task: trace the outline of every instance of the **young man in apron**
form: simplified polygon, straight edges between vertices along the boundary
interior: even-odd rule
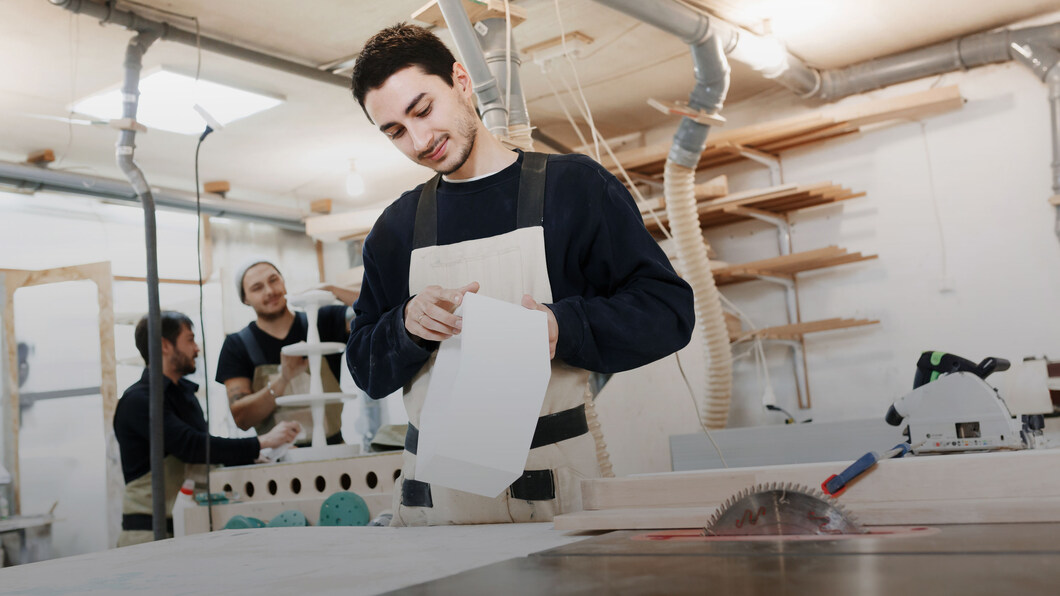
[[[284,280],[277,267],[267,260],[255,258],[245,262],[236,272],[235,281],[241,300],[255,311],[257,318],[240,331],[227,336],[219,354],[216,380],[226,386],[231,411],[236,425],[242,429],[255,428],[259,435],[267,432],[281,421],[291,420],[299,422],[306,434],[304,444],[308,445],[313,433],[310,407],[277,406],[275,401],[278,396],[308,393],[310,380],[307,358],[281,355],[281,347],[307,340],[309,318],[302,312],[294,313],[288,307]],[[321,341],[345,343],[348,339],[350,306],[357,297],[357,292],[331,286],[325,286],[347,305],[324,306],[319,309],[317,325]],[[339,384],[341,356],[337,354],[322,359],[319,373],[325,392],[340,392]],[[327,444],[342,444],[341,425],[342,403],[325,405],[325,420]]]
[[[404,194],[384,211],[366,240],[363,252],[365,273],[346,358],[357,384],[373,398],[382,398],[402,386],[410,422],[402,472],[396,488],[394,526],[541,521],[580,508],[580,479],[600,476],[595,442],[585,419],[588,371],[615,372],[641,366],[678,350],[689,342],[694,320],[692,293],[645,229],[639,211],[625,188],[601,166],[585,156],[511,152],[487,131],[473,108],[471,77],[435,35],[417,26],[399,25],[377,33],[364,47],[353,72],[353,93],[369,118],[408,158],[439,173],[428,182]],[[466,292],[476,292],[547,313],[552,373],[523,476],[495,500],[433,485],[415,479],[419,418],[439,342],[460,332],[461,319],[452,314]]]
[[[301,430],[296,422],[285,422],[260,437],[229,439],[209,436],[207,423],[195,394],[198,386],[183,377],[196,371],[195,359],[199,352],[195,339],[191,320],[183,314],[172,311],[162,311],[161,318],[163,384],[163,419],[165,506],[167,512],[171,511],[178,492],[186,478],[201,479],[206,461],[206,440],[210,442],[210,463],[229,465],[253,464],[262,448],[279,446],[293,440]],[[148,371],[145,367],[142,377],[125,392],[117,404],[113,424],[119,447],[124,477],[126,482],[123,500],[123,530],[119,537],[118,547],[152,541],[152,476],[150,467],[149,390]],[[134,334],[136,345],[146,364],[148,360],[147,316],[137,323]],[[167,519],[168,534],[172,535],[172,519]]]

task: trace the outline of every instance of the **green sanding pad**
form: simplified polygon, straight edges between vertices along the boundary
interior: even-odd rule
[[[275,517],[268,523],[268,527],[304,527],[309,525],[305,516],[301,511],[295,510],[287,510]]]
[[[345,491],[340,491],[327,498],[321,506],[319,522],[319,526],[366,526],[370,520],[370,513],[367,505],[363,498],[353,492]]]
[[[226,523],[223,529],[248,529],[265,527],[265,522],[259,519],[242,515],[235,515]]]

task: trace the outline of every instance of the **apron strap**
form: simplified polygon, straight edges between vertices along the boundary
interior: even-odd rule
[[[543,153],[524,152],[520,176],[519,192],[517,206],[517,229],[541,226],[543,221],[543,210],[545,195],[545,173],[548,155]],[[426,183],[421,191],[416,212],[413,237],[413,250],[437,245],[437,188],[442,174],[437,174]]]
[[[441,178],[441,174],[437,174],[427,182],[421,192],[417,207],[413,239],[413,250],[437,245],[437,204],[436,195],[437,187]]]
[[[240,337],[248,353],[254,368],[268,364],[273,364],[267,361],[262,348],[250,326],[248,325],[239,331],[237,335]],[[304,312],[300,311],[295,313],[295,320],[293,324],[308,333],[308,320],[307,316]]]
[[[250,326],[248,325],[239,331],[238,335],[245,347],[254,368],[266,364],[266,360],[263,351]]]
[[[543,153],[526,152],[523,156],[519,190],[518,203],[517,228],[523,228],[541,226],[543,222],[543,210],[545,194],[545,173],[548,155]]]
[[[585,411],[585,405],[582,404],[573,408],[559,412],[539,417],[532,440],[530,448],[534,449],[580,436],[589,432]],[[414,455],[418,455],[418,443],[419,429],[409,422],[405,438],[405,450]]]
[[[122,529],[125,531],[153,531],[153,516],[149,514],[123,514],[122,519]],[[173,535],[173,519],[170,517],[166,517],[166,532]]]

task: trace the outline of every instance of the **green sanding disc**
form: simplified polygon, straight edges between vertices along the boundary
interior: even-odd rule
[[[325,500],[321,507],[319,522],[319,526],[366,526],[370,520],[370,513],[367,505],[363,498],[353,492],[341,491],[332,495]]]
[[[275,517],[268,523],[268,527],[304,527],[309,525],[305,516],[301,511],[295,510],[287,510]]]
[[[242,515],[235,515],[226,523],[223,529],[248,529],[265,527],[266,523],[259,519]]]

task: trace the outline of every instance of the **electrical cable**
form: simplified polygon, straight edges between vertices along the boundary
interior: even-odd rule
[[[626,182],[638,205],[643,208],[647,208],[648,213],[653,219],[666,239],[673,240],[672,236],[668,229],[662,222],[655,208],[646,207],[646,200],[633,182],[628,173],[614,154],[609,144],[595,128],[592,123],[590,118],[585,118],[585,114],[588,109],[587,104],[584,109],[578,106],[583,115],[583,119],[590,125],[590,131],[593,136],[594,140],[599,139],[613,162]],[[556,89],[547,71],[543,68],[544,77],[561,108],[583,145],[588,144],[580,129],[567,108],[566,104]]]
[[[69,31],[71,39],[70,48],[71,76],[70,95],[70,108],[67,116],[68,134],[67,145],[55,165],[56,168],[62,165],[69,153],[72,147],[74,133],[73,130],[73,118],[75,114],[73,108],[76,98],[76,85],[78,69],[78,62],[77,58],[80,53],[79,19],[75,19],[77,13],[71,12],[70,16]]]
[[[581,93],[581,84],[573,60],[569,54],[566,42],[566,37],[559,5],[559,0],[554,0],[554,6],[557,18],[557,23],[560,33],[561,45],[565,56],[570,65],[583,103],[588,107],[588,103],[585,99],[584,94]],[[600,160],[600,153],[596,135],[594,134],[593,139],[596,158],[599,163]],[[596,128],[590,112],[586,120],[590,127],[590,130],[595,131]]]
[[[717,453],[724,468],[729,467],[725,459],[719,446],[716,442],[707,426],[703,423],[703,419],[699,411],[699,406],[693,390],[681,363],[679,353],[675,351],[674,355],[681,375],[689,392],[693,404],[697,412],[697,417],[703,430]]]
[[[587,146],[588,142],[580,129],[580,128],[567,108],[566,104],[561,98],[559,94],[547,73],[546,69],[542,66],[544,77],[564,114],[574,130],[582,146]]]
[[[948,258],[946,248],[946,241],[941,216],[941,212],[936,194],[933,168],[926,130],[926,124],[923,122],[919,122],[921,130],[923,144],[926,160],[929,190],[937,226],[939,239],[943,283],[948,284],[949,277],[948,266]]]
[[[206,137],[214,130],[208,125],[197,142],[194,161],[196,198],[196,248],[198,277],[200,333],[202,340],[202,350],[205,403],[206,401],[205,414],[207,426],[205,457],[205,466],[209,531],[213,532],[212,503],[212,495],[210,483],[211,439],[210,419],[209,372],[208,366],[206,332],[204,321],[204,282],[202,268],[202,247],[203,241],[202,230],[201,195],[199,176],[199,155],[201,146]]]

